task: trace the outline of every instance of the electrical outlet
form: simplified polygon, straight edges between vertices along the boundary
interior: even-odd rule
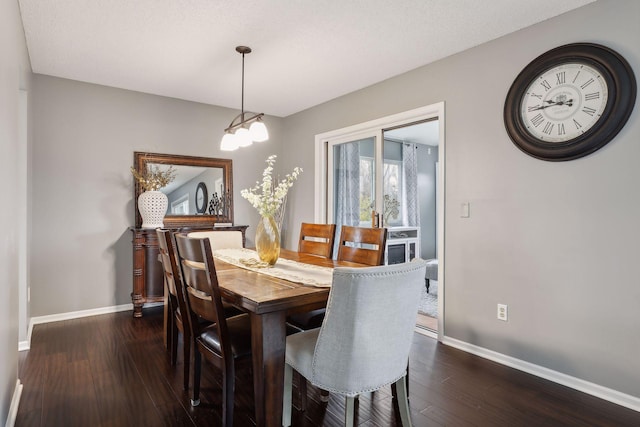
[[[508,319],[508,306],[505,304],[498,304],[497,307],[497,318],[498,320],[507,321]]]

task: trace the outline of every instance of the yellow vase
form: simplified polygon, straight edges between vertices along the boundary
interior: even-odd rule
[[[270,265],[274,265],[278,259],[280,251],[280,233],[273,217],[269,216],[261,217],[261,218],[257,226],[255,240],[256,250],[261,261],[268,263]]]

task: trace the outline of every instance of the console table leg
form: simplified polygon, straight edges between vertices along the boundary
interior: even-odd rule
[[[141,318],[142,316],[142,306],[143,308],[142,296],[138,294],[133,294],[132,292],[133,313],[133,317],[136,318]]]

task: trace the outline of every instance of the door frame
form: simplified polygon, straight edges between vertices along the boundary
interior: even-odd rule
[[[445,104],[444,101],[350,126],[315,135],[315,162],[314,185],[315,190],[314,205],[314,221],[318,223],[326,222],[328,202],[327,197],[328,182],[327,171],[329,151],[328,146],[330,140],[338,140],[357,139],[360,135],[378,132],[380,136],[384,130],[436,118],[439,122],[439,135],[438,158],[439,166],[437,196],[437,247],[438,269],[438,328],[437,337],[433,334],[427,334],[441,341],[444,337],[445,319],[444,303],[445,297],[445,199],[445,152]]]

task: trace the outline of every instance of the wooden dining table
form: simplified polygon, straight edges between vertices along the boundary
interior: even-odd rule
[[[251,318],[253,367],[256,426],[281,426],[284,380],[286,329],[285,320],[287,315],[321,308],[326,306],[330,288],[304,285],[239,267],[216,258],[215,263],[219,285],[224,300],[248,312]],[[312,255],[282,249],[279,257],[311,265],[330,267],[362,267],[362,265],[350,262],[336,261]]]

